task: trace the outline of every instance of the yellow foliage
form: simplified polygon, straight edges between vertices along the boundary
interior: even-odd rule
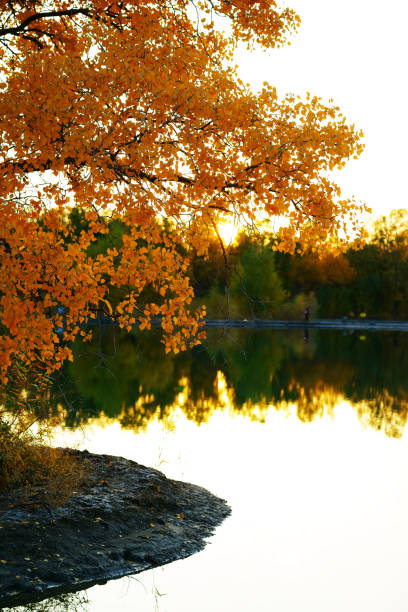
[[[230,61],[238,40],[270,47],[283,44],[300,21],[297,15],[274,0],[200,1],[192,12],[189,0],[167,3],[142,0],[117,3],[106,0],[84,0],[71,7],[63,0],[20,0],[0,5],[0,314],[2,329],[0,339],[0,367],[4,377],[13,359],[42,362],[48,371],[56,368],[71,355],[67,344],[101,305],[127,329],[137,317],[146,329],[159,311],[167,350],[180,350],[200,341],[202,311],[190,312],[191,293],[181,248],[189,244],[200,254],[207,252],[209,229],[217,225],[220,215],[244,216],[251,221],[260,213],[273,217],[285,214],[291,222],[278,233],[280,248],[291,251],[300,240],[317,248],[329,235],[344,230],[347,219],[353,221],[361,208],[354,202],[339,199],[339,187],[328,179],[328,172],[362,151],[361,132],[346,123],[338,108],[307,94],[305,101],[290,95],[280,100],[274,88],[266,83],[258,95],[248,90],[237,77]],[[130,229],[121,246],[91,259],[86,250],[107,230],[103,217],[119,218]],[[74,205],[85,212],[88,227],[77,236],[66,223],[67,211]],[[220,32],[212,20],[213,9],[230,19],[232,36]],[[120,288],[125,294],[114,314],[108,296],[108,286]],[[150,286],[160,297],[140,307],[140,294]],[[156,219],[172,219],[177,229],[170,237]],[[63,315],[55,314],[62,305]]]

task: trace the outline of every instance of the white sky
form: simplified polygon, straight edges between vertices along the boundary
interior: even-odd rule
[[[375,216],[386,214],[394,208],[408,208],[406,181],[408,174],[408,32],[408,0],[344,0],[337,2],[326,0],[286,0],[284,4],[296,10],[303,20],[298,34],[293,36],[291,45],[274,51],[250,53],[241,49],[237,55],[240,78],[256,87],[267,81],[277,88],[279,94],[290,93],[301,94],[309,91],[327,101],[331,97],[349,121],[364,131],[365,151],[357,161],[352,160],[336,178],[345,197],[354,196],[370,206]]]

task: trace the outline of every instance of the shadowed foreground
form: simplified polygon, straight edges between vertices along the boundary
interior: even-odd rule
[[[91,480],[87,488],[75,494],[65,506],[54,509],[25,499],[23,507],[18,501],[15,493],[0,496],[0,586],[0,607],[17,605],[40,600],[58,593],[74,591],[115,578],[136,573],[186,557],[205,548],[205,541],[231,512],[227,504],[201,487],[168,479],[158,471],[119,457],[69,451],[87,462]]]

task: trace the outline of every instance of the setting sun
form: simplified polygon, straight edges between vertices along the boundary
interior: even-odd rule
[[[220,235],[225,244],[230,244],[235,241],[236,237],[240,230],[240,226],[232,220],[224,220],[219,222],[217,228]]]

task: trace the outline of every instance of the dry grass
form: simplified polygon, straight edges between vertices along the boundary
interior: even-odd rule
[[[30,502],[55,506],[64,505],[74,492],[86,485],[87,479],[87,467],[85,462],[80,460],[67,449],[54,448],[48,445],[41,439],[41,435],[34,435],[28,432],[23,436],[16,437],[10,434],[10,430],[4,421],[0,421],[0,492],[15,492],[17,501],[26,504]]]
[[[76,457],[64,450],[43,445],[37,441],[20,443],[16,445],[4,447],[0,438],[0,491],[15,494],[17,504],[46,504],[54,507],[64,505],[70,497],[87,483],[87,476],[86,465]]]
[[[63,505],[71,495],[86,483],[86,466],[75,456],[67,450],[52,448],[49,443],[51,430],[57,423],[47,417],[47,405],[49,382],[46,378],[28,376],[20,369],[16,368],[11,383],[0,388],[0,492],[15,491],[18,499],[27,501],[31,499],[54,506]]]

